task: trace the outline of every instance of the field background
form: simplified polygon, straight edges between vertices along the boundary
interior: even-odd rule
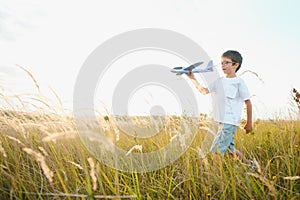
[[[198,132],[190,148],[177,160],[169,166],[152,172],[144,173],[129,173],[115,170],[106,166],[99,162],[86,150],[77,133],[73,117],[39,112],[34,113],[10,111],[1,111],[0,120],[1,124],[0,145],[0,199],[81,199],[114,198],[141,199],[300,199],[300,122],[295,120],[279,120],[267,121],[259,120],[255,121],[253,133],[247,135],[239,128],[236,137],[236,147],[243,152],[247,157],[255,160],[258,167],[256,171],[251,171],[249,167],[230,155],[225,156],[221,159],[221,163],[216,163],[209,154],[204,157],[201,145],[207,133],[205,118],[199,118]],[[120,132],[118,145],[132,146],[142,144],[143,149],[154,149],[165,144],[162,142],[144,142],[131,139]],[[169,132],[181,118],[170,116],[170,123],[166,125],[159,141],[168,141],[172,138]],[[116,133],[115,125],[107,116],[100,119],[99,124],[108,127],[107,131],[112,134]],[[136,148],[134,152],[140,152]]]

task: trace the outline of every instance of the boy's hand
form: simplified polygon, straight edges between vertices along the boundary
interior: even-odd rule
[[[189,76],[187,77],[191,79],[195,79],[194,74],[191,69],[188,74],[185,75]]]
[[[244,125],[244,130],[245,128],[246,133],[250,133],[252,130],[252,123],[246,123],[245,127]]]

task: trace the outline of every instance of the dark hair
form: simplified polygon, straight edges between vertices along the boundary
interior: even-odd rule
[[[227,50],[229,51],[224,52],[222,56],[223,57],[224,57],[228,58],[232,60],[232,62],[236,63],[240,64],[239,65],[236,70],[236,72],[240,69],[242,62],[243,59],[241,55],[238,51],[231,50]]]

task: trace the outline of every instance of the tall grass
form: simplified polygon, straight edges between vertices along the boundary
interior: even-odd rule
[[[254,134],[246,135],[242,131],[238,131],[236,139],[236,146],[250,158],[257,160],[258,168],[257,172],[251,172],[247,166],[229,155],[222,158],[221,166],[217,167],[211,155],[201,156],[201,146],[203,139],[207,132],[199,128],[197,135],[188,151],[171,165],[149,173],[133,173],[119,172],[100,163],[88,152],[77,135],[72,117],[64,117],[57,115],[40,115],[6,111],[1,113],[0,156],[0,199],[6,199],[10,197],[24,199],[47,198],[46,194],[50,195],[64,194],[60,198],[88,197],[93,198],[97,195],[119,196],[126,195],[135,195],[137,199],[283,199],[295,199],[300,198],[300,121],[256,121],[254,127]],[[157,144],[151,143],[144,143],[143,148],[155,149]],[[121,136],[119,143],[128,142],[126,138]],[[170,136],[165,132],[165,139],[169,140]],[[116,173],[118,173],[118,182],[116,182]]]
[[[202,144],[208,133],[205,118],[200,118],[197,133],[190,148],[178,159],[167,167],[147,173],[125,172],[113,169],[103,164],[90,154],[79,138],[73,117],[66,115],[46,112],[45,110],[53,107],[43,98],[39,99],[46,107],[33,112],[21,112],[14,108],[9,98],[2,95],[6,106],[0,112],[0,199],[94,199],[98,198],[157,199],[300,199],[300,121],[292,120],[285,120],[267,121],[259,120],[254,123],[254,130],[252,134],[244,134],[242,130],[238,131],[236,137],[236,147],[244,153],[246,157],[254,159],[257,165],[257,171],[251,171],[249,167],[231,155],[227,155],[221,158],[221,162],[217,164],[213,156],[204,153]],[[147,141],[130,137],[117,128],[111,116],[98,118],[103,129],[120,134],[114,141],[119,146],[128,150],[128,155],[132,152],[148,152],[162,147],[173,138],[181,118],[177,116],[169,116],[164,128],[156,138]],[[146,126],[145,118],[133,118],[138,125]],[[14,96],[22,105],[23,110],[27,106],[19,96]]]

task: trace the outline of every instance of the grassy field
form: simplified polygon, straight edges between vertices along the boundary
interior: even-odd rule
[[[167,167],[147,173],[133,173],[118,171],[104,165],[91,155],[81,141],[77,133],[73,117],[51,114],[2,111],[0,117],[0,199],[81,199],[114,198],[141,199],[300,199],[300,121],[255,121],[253,134],[245,134],[240,129],[236,136],[236,147],[248,157],[256,160],[258,167],[256,171],[251,171],[249,167],[230,155],[224,156],[218,166],[210,154],[204,156],[201,151],[203,140],[206,134],[204,119],[200,119],[197,133],[190,148],[177,160]],[[133,140],[121,133],[117,144],[143,145],[143,149],[154,149],[166,144],[157,142],[144,142],[137,140]],[[166,125],[159,137],[161,137],[159,141],[169,141],[172,136],[170,132],[174,123],[178,122],[179,117],[170,117],[170,123]],[[99,125],[110,127],[107,131],[116,131],[116,127],[111,120],[102,120]]]

